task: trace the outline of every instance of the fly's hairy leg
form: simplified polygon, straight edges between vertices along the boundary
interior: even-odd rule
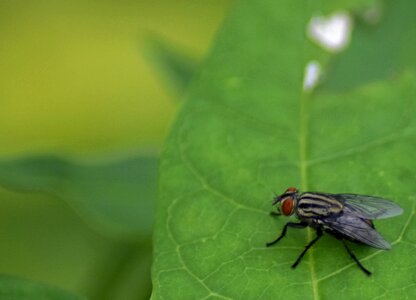
[[[305,223],[297,223],[289,222],[287,223],[286,223],[279,237],[275,240],[266,244],[267,247],[269,247],[275,244],[279,241],[286,235],[287,229],[288,227],[297,228],[304,228],[308,225]]]
[[[296,268],[296,267],[300,262],[303,257],[310,248],[322,237],[323,233],[322,229],[323,228],[319,227],[317,229],[317,235],[310,243],[306,245],[304,250],[303,251],[299,256],[295,262],[292,266],[292,268]]]
[[[346,243],[344,239],[342,239],[343,244],[345,248],[350,256],[357,264],[364,273],[369,276],[371,275],[371,272],[366,269],[359,261],[356,257],[354,253],[350,250]]]

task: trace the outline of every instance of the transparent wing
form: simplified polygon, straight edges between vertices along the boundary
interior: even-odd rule
[[[343,214],[337,218],[329,219],[325,219],[325,224],[330,228],[352,239],[368,245],[372,247],[380,249],[387,250],[391,248],[390,244],[386,241],[384,239],[371,225],[364,220],[358,217],[349,208],[345,208]]]
[[[361,195],[351,194],[338,194],[334,196],[339,200],[343,202],[344,205],[348,207],[358,216],[362,218],[369,219],[378,219],[387,218],[399,215],[403,213],[403,209],[399,206],[391,201],[377,197]]]

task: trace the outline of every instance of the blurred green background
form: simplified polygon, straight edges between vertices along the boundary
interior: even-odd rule
[[[156,160],[169,126],[179,106],[183,88],[198,63],[207,52],[212,38],[231,4],[231,0],[155,1],[50,1],[23,1],[1,0],[0,5],[0,133],[1,140],[0,163],[0,273],[6,274],[62,288],[93,299],[146,299],[150,294],[151,233],[149,228],[142,229],[140,221],[128,228],[137,212],[137,216],[150,215],[154,184],[147,182],[147,170],[154,176],[155,163],[146,164],[147,156]],[[130,202],[116,198],[119,190],[124,190]],[[123,220],[123,211],[129,211],[131,220]],[[100,192],[109,198],[100,203]],[[151,204],[136,205],[135,200]]]

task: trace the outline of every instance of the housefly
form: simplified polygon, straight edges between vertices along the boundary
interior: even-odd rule
[[[403,209],[396,204],[388,200],[372,196],[352,194],[332,194],[316,192],[306,192],[300,193],[295,187],[290,187],[281,195],[274,198],[273,205],[277,205],[278,212],[272,212],[273,215],[279,215],[290,216],[294,214],[298,218],[300,222],[288,222],[284,227],[279,237],[275,240],[266,244],[268,247],[274,245],[285,236],[288,227],[297,228],[304,228],[308,226],[316,230],[316,237],[307,244],[305,248],[292,266],[293,269],[298,265],[302,258],[306,253],[322,236],[324,231],[342,241],[345,248],[349,255],[356,263],[368,276],[372,273],[366,269],[355,256],[344,240],[365,244],[372,247],[385,250],[391,249],[391,245],[376,231],[372,220],[392,217],[402,214]]]

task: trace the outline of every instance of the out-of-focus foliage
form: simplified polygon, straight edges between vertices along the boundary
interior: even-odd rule
[[[2,275],[0,278],[0,299],[17,300],[43,300],[41,299],[50,300],[80,300],[85,298],[73,295],[67,292],[54,288],[44,285],[39,284]]]
[[[173,92],[181,97],[184,93],[196,71],[198,64],[195,58],[194,60],[191,55],[183,50],[175,49],[174,45],[171,45],[161,38],[161,37],[149,35],[147,47],[147,55],[157,70],[159,71],[160,75],[169,86]]]
[[[1,272],[58,286],[93,299],[146,299],[150,296],[151,230],[157,156],[166,131],[179,103],[173,100],[179,98],[193,69],[193,61],[197,61],[205,54],[211,38],[222,18],[228,5],[229,0],[207,1],[129,1],[29,1],[19,2],[8,0],[0,2],[0,99],[1,173],[0,186],[25,193],[0,190],[1,233],[3,238],[0,261]],[[190,53],[189,61],[174,49],[186,49],[185,53]],[[22,290],[31,288],[31,282],[17,287]],[[153,33],[153,47],[149,48],[149,32]],[[178,91],[172,98],[171,87]],[[164,74],[168,84],[159,77]]]
[[[105,164],[83,164],[55,157],[36,157],[0,162],[0,184],[14,190],[29,192],[41,192],[56,196],[60,199],[65,200],[84,216],[86,221],[94,224],[97,229],[110,234],[117,238],[129,238],[135,240],[140,237],[149,237],[151,234],[153,207],[156,189],[157,158],[149,156],[143,156]]]
[[[58,201],[54,198],[38,194],[16,193],[0,189],[1,208],[0,213],[0,232],[2,243],[0,250],[0,264],[2,273],[42,282],[61,287],[90,297],[105,288],[110,288],[111,282],[107,282],[107,277],[114,276],[115,267],[122,259],[126,250],[136,246],[131,243],[123,243],[99,235],[83,222],[64,201]]]

